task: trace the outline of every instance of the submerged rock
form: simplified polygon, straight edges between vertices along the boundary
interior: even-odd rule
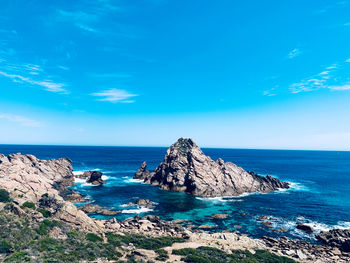
[[[297,222],[297,224],[296,228],[305,232],[308,234],[312,234],[314,231],[312,227],[308,225],[303,224],[299,222]]]
[[[210,217],[213,219],[218,220],[220,220],[225,219],[230,216],[228,215],[230,214],[216,214]]]
[[[147,170],[147,165],[144,161],[141,166],[135,174],[134,179],[142,179],[144,182],[159,186],[163,189],[167,190],[183,192],[207,197],[230,196],[236,196],[245,193],[261,192],[266,193],[284,188],[289,188],[289,184],[271,176],[264,177],[251,172],[250,173],[230,162],[225,162],[220,158],[215,162],[210,157],[205,155],[202,151],[192,139],[181,138],[169,148],[163,161],[152,173]]]

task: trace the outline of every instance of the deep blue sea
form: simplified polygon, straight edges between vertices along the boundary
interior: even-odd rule
[[[143,161],[147,161],[149,169],[153,170],[164,158],[166,148],[136,147],[91,147],[69,146],[44,146],[0,145],[0,153],[6,154],[20,152],[24,154],[32,154],[42,159],[67,157],[72,160],[75,173],[88,170],[100,170],[106,177],[107,184],[100,186],[94,186],[78,181],[73,188],[85,195],[89,202],[117,210],[123,210],[123,213],[116,216],[119,220],[137,215],[155,214],[166,220],[177,219],[187,219],[194,225],[208,224],[214,226],[213,231],[228,229],[245,233],[258,238],[263,235],[278,236],[284,235],[295,238],[300,238],[312,241],[314,237],[296,229],[295,226],[298,221],[312,225],[316,232],[333,228],[350,228],[350,152],[322,151],[257,150],[237,149],[202,149],[204,153],[208,155],[215,160],[220,157],[226,161],[230,161],[248,170],[264,175],[269,174],[286,181],[292,182],[292,189],[266,194],[252,194],[244,196],[229,198],[215,198],[211,199],[195,197],[184,193],[169,192],[132,180],[133,175]],[[157,203],[153,210],[136,207],[126,207],[122,205],[128,202],[133,201],[139,198],[148,199]],[[270,217],[273,228],[286,228],[288,232],[278,233],[266,227],[255,219],[264,215]],[[230,217],[221,221],[212,220],[211,216],[217,213],[229,213]],[[246,212],[246,216],[241,215]]]

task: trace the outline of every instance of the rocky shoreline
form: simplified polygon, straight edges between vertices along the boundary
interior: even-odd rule
[[[86,213],[97,213],[113,215],[121,211],[113,211],[97,206],[88,204],[79,209],[71,202],[82,201],[84,197],[68,188],[74,183],[73,169],[70,159],[63,159],[46,161],[38,159],[31,155],[12,154],[8,156],[0,155],[0,188],[5,189],[14,201],[9,210],[18,215],[24,215],[23,207],[25,203],[32,202],[41,212],[32,213],[33,220],[40,222],[44,219],[44,210],[54,219],[82,230],[92,232],[103,236],[111,232],[123,235],[128,234],[135,234],[156,237],[171,237],[184,239],[186,243],[177,243],[164,249],[170,255],[172,250],[186,247],[191,248],[197,248],[203,246],[210,246],[230,253],[234,250],[241,249],[253,252],[260,249],[267,250],[277,255],[288,257],[300,262],[349,262],[350,254],[348,249],[349,241],[349,231],[336,230],[319,234],[318,238],[325,244],[312,244],[298,240],[292,240],[285,237],[278,239],[267,237],[259,239],[251,238],[244,234],[227,231],[219,233],[209,233],[205,227],[199,228],[185,227],[181,225],[181,219],[170,222],[162,220],[156,216],[133,217],[120,221],[114,218],[107,220],[99,220],[90,218]],[[148,252],[138,250],[140,262],[145,262],[152,257]],[[152,202],[148,200],[139,200],[128,205],[138,205],[151,206]],[[122,252],[126,254],[137,251],[131,245],[124,248]],[[226,218],[226,214],[213,215],[216,221]],[[173,262],[182,258],[171,256],[167,262]]]

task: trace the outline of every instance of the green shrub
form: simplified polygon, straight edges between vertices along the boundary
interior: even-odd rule
[[[13,263],[30,262],[31,260],[29,256],[24,252],[23,251],[19,251],[14,253],[10,256],[6,258],[4,262]]]
[[[56,226],[60,226],[61,224],[60,222],[53,220],[52,221],[45,219],[39,226],[39,228],[35,231],[40,235],[47,235],[52,228]]]
[[[154,251],[159,255],[154,259],[161,261],[167,261],[165,260],[169,259],[169,257],[167,251],[163,249],[158,249]]]
[[[181,238],[171,237],[148,237],[141,235],[129,235],[131,234],[120,235],[114,234],[110,232],[106,234],[108,242],[116,246],[120,246],[121,243],[126,244],[132,243],[134,246],[138,248],[154,250],[166,247],[171,245],[176,242],[183,242],[185,241]]]
[[[26,201],[26,202],[22,204],[22,208],[26,208],[35,209],[35,204],[32,202]]]
[[[264,250],[257,250],[255,254],[253,254],[248,251],[236,250],[232,251],[232,254],[228,254],[225,252],[215,248],[209,247],[200,247],[196,249],[186,248],[177,250],[173,250],[173,254],[185,256],[182,260],[188,263],[227,263],[276,263],[295,263],[297,262],[286,257],[281,257]]]
[[[7,202],[11,201],[11,199],[9,193],[9,192],[4,189],[0,189],[0,202]]]
[[[61,248],[57,240],[53,238],[48,237],[43,239],[42,239],[38,241],[39,248],[41,252],[45,251],[46,252],[51,250],[57,250],[61,249]]]
[[[12,247],[10,243],[5,239],[0,239],[0,253],[10,253],[12,251]]]
[[[93,233],[88,233],[86,236],[86,240],[93,242],[100,242],[104,240],[99,236]]]
[[[51,212],[45,209],[38,208],[37,211],[41,213],[45,218],[51,217]]]

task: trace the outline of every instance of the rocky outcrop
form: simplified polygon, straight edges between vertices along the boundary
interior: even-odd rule
[[[350,252],[350,229],[332,229],[334,230],[327,231],[323,231],[320,233],[316,235],[316,238],[321,241],[325,244],[329,246],[335,247],[340,249],[341,251]]]
[[[229,217],[229,214],[216,214],[210,217],[212,218],[210,219],[219,220],[225,219]]]
[[[296,228],[305,232],[308,234],[312,234],[314,231],[312,227],[308,225],[300,223],[301,222],[297,222],[297,224]]]
[[[6,189],[10,193],[11,197],[15,198],[19,204],[29,201],[35,203],[38,207],[43,207],[51,212],[54,217],[60,220],[90,231],[100,231],[100,226],[83,212],[77,209],[73,203],[65,201],[61,194],[63,192],[73,193],[66,188],[71,185],[74,180],[71,161],[69,159],[47,160],[41,160],[32,155],[23,155],[18,153],[16,154],[11,154],[7,156],[0,154],[0,188]]]
[[[84,211],[86,213],[94,213],[109,216],[115,215],[121,213],[121,211],[114,211],[106,209],[98,205],[91,204],[87,204],[81,207],[80,206],[80,210]]]
[[[147,199],[139,199],[137,200],[135,201],[137,202],[129,202],[123,205],[125,207],[129,207],[136,206],[140,207],[153,208],[156,204],[156,203]]]
[[[261,192],[266,193],[281,189],[289,188],[289,184],[271,176],[263,177],[252,172],[248,172],[241,168],[230,162],[225,162],[221,159],[214,161],[208,156],[206,156],[192,139],[181,138],[169,148],[163,161],[152,173],[147,170],[147,164],[144,162],[134,176],[135,179],[142,179],[144,182],[159,186],[163,189],[167,190],[183,192],[207,197],[228,196],[236,196],[245,193]]]
[[[86,182],[95,185],[99,185],[107,183],[102,179],[102,172],[96,171],[86,171],[88,172],[84,172],[83,177],[87,178]]]

